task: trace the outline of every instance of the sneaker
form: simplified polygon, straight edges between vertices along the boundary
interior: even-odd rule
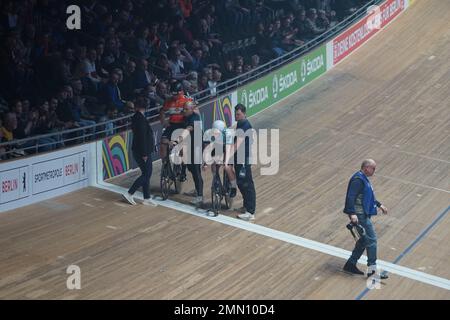
[[[127,193],[123,193],[122,196],[126,202],[127,202],[131,205],[136,205],[136,203],[133,198],[133,197],[130,193],[126,192]]]
[[[235,188],[231,188],[230,191],[230,198],[232,198],[236,197],[237,191],[237,189]]]
[[[242,214],[237,215],[239,216],[236,216],[240,219],[247,221],[251,221],[255,220],[254,214],[248,213],[250,212],[246,212]]]
[[[144,199],[142,204],[147,206],[151,206],[155,207],[159,205],[156,202],[150,198],[148,199]]]
[[[208,217],[216,217],[219,215],[217,214],[216,213],[212,211],[208,211],[207,214]]]
[[[343,268],[344,271],[354,274],[360,275],[364,275],[364,272],[360,271],[355,264],[353,264],[348,261],[347,261]]]
[[[235,211],[241,213],[245,213],[246,212],[246,208],[244,207],[240,207],[242,208],[238,208],[232,209]]]
[[[198,205],[202,204],[203,202],[203,198],[202,196],[198,196],[196,197],[192,200],[191,201],[190,203],[197,206]]]
[[[387,273],[388,272],[382,272],[378,274],[379,278],[382,279],[388,279],[389,277]],[[369,278],[373,276],[377,273],[377,271],[372,269],[371,271],[370,268],[367,274],[367,278]]]

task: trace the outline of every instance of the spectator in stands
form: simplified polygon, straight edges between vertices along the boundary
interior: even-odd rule
[[[255,43],[253,50],[254,53],[258,53],[264,60],[268,60],[269,59],[273,56],[272,52],[271,41],[270,36],[265,33],[270,31],[265,27],[263,23],[260,23],[256,25]]]
[[[150,84],[141,92],[140,96],[145,97],[148,101],[149,105],[148,109],[152,109],[148,116],[153,116],[159,114],[159,107],[163,106],[164,100],[157,95],[156,90],[156,86],[151,84]]]
[[[132,100],[133,97],[135,93],[136,70],[136,64],[134,61],[130,60],[125,67],[124,72],[123,70],[122,80],[118,85],[124,99],[127,100]]]
[[[39,104],[39,117],[38,122],[36,126],[36,133],[42,135],[53,133],[60,131],[64,125],[61,121],[58,120],[55,110],[55,106],[57,105],[57,99],[51,99],[52,107],[50,107],[50,103],[47,101],[41,101]],[[63,146],[62,135],[55,135],[50,138],[54,144],[54,148]]]
[[[217,86],[221,80],[222,75],[220,71],[217,69],[215,69],[211,70],[210,68],[211,77],[210,81],[208,78],[208,87],[210,90],[211,97],[212,96],[216,96],[217,94]]]
[[[103,88],[103,93],[102,91],[103,99],[103,103],[107,106],[112,105],[116,106],[119,112],[121,113],[125,112],[126,101],[122,100],[121,94],[120,90],[118,86],[120,78],[120,75],[114,72],[112,72],[109,80],[107,84]]]
[[[239,75],[243,74],[243,66],[241,65],[235,65],[234,72],[234,77],[241,76]]]
[[[190,87],[192,91],[188,91],[190,94],[198,92],[198,72],[194,71],[190,71],[188,75],[186,79],[186,80],[190,82]]]
[[[208,76],[204,73],[202,73],[198,81],[198,88],[200,92],[205,90],[209,88],[208,83]],[[208,92],[207,96],[209,94]]]
[[[234,77],[234,64],[232,60],[228,59],[225,63],[225,65],[223,75],[224,80],[228,80]]]
[[[330,28],[331,27],[333,27],[338,24],[339,21],[337,16],[336,11],[332,10],[329,13]]]
[[[284,37],[283,32],[281,28],[281,21],[279,18],[274,21],[272,30],[271,31],[269,35],[269,37],[271,40],[272,50],[275,54],[277,57],[281,56],[287,52],[282,48],[283,45],[283,41]]]
[[[72,109],[70,103],[68,99],[68,92],[66,89],[66,87],[62,87],[59,91],[57,100],[58,104],[56,109],[56,113],[58,117],[58,119],[64,123],[64,129],[69,129],[78,128],[79,126],[74,119]]]
[[[103,65],[103,58],[105,50],[105,48],[104,39],[100,39],[97,43],[95,50],[96,50],[97,55],[97,59],[95,62],[96,68],[96,72],[99,77],[103,79],[105,79],[109,78],[109,74],[108,72]]]
[[[34,111],[36,114],[35,116],[37,120],[33,125],[32,130],[34,134],[40,135],[44,135],[52,133],[56,131],[54,127],[56,120],[56,113],[50,114],[50,110],[48,101],[40,101],[38,109]],[[39,143],[38,151],[43,152],[50,151],[63,146],[62,139],[62,135],[56,135],[48,137],[40,137],[37,142]]]
[[[254,69],[259,67],[260,65],[260,57],[256,54],[251,57],[251,69]]]
[[[106,40],[105,54],[102,62],[104,66],[108,71],[120,66],[126,64],[128,57],[120,48],[121,45],[119,39],[114,36]]]
[[[149,59],[152,52],[152,47],[151,43],[148,39],[150,32],[148,27],[141,27],[138,33],[138,36],[136,40],[136,53],[138,57],[142,59]]]
[[[18,123],[17,122],[17,117],[15,113],[13,112],[9,112],[4,114],[3,122],[3,126],[0,129],[2,132],[2,136],[4,141],[13,141],[14,139],[14,131],[16,131]]]
[[[86,105],[86,97],[82,97],[83,87],[82,82],[78,79],[74,79],[71,83],[71,85],[66,87],[68,94],[68,99],[70,100],[73,107],[73,111],[75,114],[75,118],[79,118],[81,119],[76,121],[79,122],[81,126],[91,125],[95,124],[96,117],[92,114],[91,114]]]
[[[313,38],[322,33],[327,29],[324,28],[320,28],[317,24],[317,20],[318,16],[317,14],[317,10],[313,8],[309,8],[306,20],[306,25],[307,37],[312,38]]]
[[[163,81],[158,81],[156,85],[156,98],[159,102],[160,100],[164,101],[169,98],[170,98],[170,94],[168,88],[167,83]]]
[[[282,26],[281,29],[281,33],[282,37],[280,47],[286,52],[292,51],[297,45],[301,45],[303,43],[297,39],[296,40],[296,35],[298,31],[298,29],[293,27],[291,23],[291,18],[288,14],[283,20]]]
[[[178,47],[173,46],[169,50],[168,60],[172,78],[179,80],[185,79],[187,75],[187,66],[185,66],[185,63],[192,63],[193,59],[189,52],[186,49],[184,43]]]
[[[171,79],[172,74],[168,58],[165,54],[160,54],[156,62],[154,72],[157,78],[164,81]]]
[[[222,43],[218,37],[218,35],[210,32],[210,27],[207,20],[205,19],[200,19],[199,21],[199,25],[197,33],[195,34],[195,38],[199,40],[201,43],[203,47],[207,47],[209,49],[203,51],[213,52],[213,54],[217,54],[220,49]]]
[[[191,70],[199,72],[200,71],[206,66],[205,62],[203,60],[203,52],[201,48],[196,48],[192,57],[192,59]]]
[[[193,36],[191,31],[186,26],[184,18],[180,17],[177,17],[176,20],[175,26],[172,32],[172,40],[177,40],[184,44],[189,45],[191,44],[193,40]]]
[[[234,62],[235,68],[238,66],[239,66],[243,68],[244,64],[244,57],[240,55],[237,55],[235,58],[235,64]]]
[[[173,27],[170,27],[167,21],[163,21],[159,26],[158,31],[158,37],[160,41],[160,53],[167,53],[169,47],[169,43],[171,39],[171,28]]]
[[[148,61],[145,59],[141,59],[138,61],[138,65],[135,73],[134,74],[134,85],[133,85],[135,92],[138,92],[153,82],[153,77],[154,77],[151,73],[150,74]]]
[[[3,117],[3,124],[0,128],[0,135],[2,138],[3,142],[12,142],[15,138],[13,133],[17,128],[17,118],[15,112],[6,112]],[[26,155],[23,150],[19,150],[17,145],[10,145],[4,149],[9,152],[15,150],[15,151],[10,154],[9,157],[14,157]]]
[[[74,54],[74,50],[71,48],[66,48],[63,55],[59,69],[60,71],[60,76],[62,80],[63,84],[66,84],[70,82],[70,81],[73,77],[72,71],[74,68],[75,59]]]
[[[101,78],[98,75],[96,69],[97,52],[95,48],[91,48],[88,52],[86,59],[84,59],[79,65],[78,64],[76,77],[79,78],[85,78],[90,81],[91,81],[94,86],[98,88],[98,84],[101,82]]]
[[[17,122],[17,126],[13,133],[16,140],[17,139],[24,139],[30,135],[33,123],[33,118],[34,114],[30,111],[26,113],[23,112],[22,103],[20,100],[14,100],[11,106],[11,110],[15,115]]]
[[[298,10],[296,18],[294,23],[298,31],[297,30],[297,35],[299,39],[303,40],[307,38],[308,36],[308,28],[306,18],[306,11],[303,9],[299,11]]]
[[[330,26],[330,22],[327,16],[325,10],[318,10],[317,27],[320,29],[328,29]]]

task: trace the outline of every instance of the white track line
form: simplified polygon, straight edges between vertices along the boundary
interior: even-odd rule
[[[348,259],[352,252],[343,249],[283,232],[272,229],[252,223],[222,215],[215,217],[208,217],[205,210],[197,210],[193,207],[170,200],[161,201],[155,200],[159,205],[199,217],[258,234],[320,252],[340,258]],[[432,275],[388,262],[380,260],[377,260],[378,264],[380,268],[394,274],[444,289],[450,290],[450,280]],[[96,187],[102,189],[121,194],[127,191],[127,189],[119,186],[103,182],[102,184],[97,184]],[[367,263],[367,256],[362,256],[359,262],[365,264]],[[142,194],[138,191],[135,195],[135,198],[142,199]]]
[[[376,175],[379,177],[381,177],[386,179],[395,181],[407,184],[409,184],[425,188],[430,189],[437,191],[448,193],[450,193],[450,191],[448,190],[438,188],[427,185],[422,184],[413,182],[406,180],[389,176],[378,174]]]

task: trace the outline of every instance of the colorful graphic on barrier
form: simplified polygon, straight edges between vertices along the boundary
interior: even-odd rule
[[[128,132],[123,132],[112,137],[104,140],[102,144],[103,177],[105,181],[106,180],[126,172],[131,169],[130,167],[129,154],[129,150],[131,147],[131,134]]]
[[[211,128],[212,124],[215,120],[222,120],[226,122],[227,126],[229,126],[234,123],[234,113],[233,108],[237,103],[236,99],[233,99],[233,95],[227,95],[218,98],[211,102],[207,104],[202,106],[200,109],[202,120],[203,129],[207,129]]]
[[[131,131],[127,131],[106,139],[102,143],[102,152],[103,174],[103,179],[105,180],[113,178],[138,167],[136,162],[133,157],[131,148],[133,135]],[[152,124],[152,128],[154,135],[154,140],[155,150],[152,156],[153,161],[158,160],[159,158],[159,143],[162,131],[162,126],[159,122]]]
[[[237,98],[239,103],[244,104],[247,108],[247,115],[251,116],[264,109],[270,106],[293,93],[321,75],[326,72],[326,45],[322,46],[308,54],[272,73],[239,89]]]
[[[359,47],[390,22],[405,9],[405,5],[404,0],[388,0],[380,5],[379,9],[376,14],[370,14],[351,27],[333,40],[333,61],[334,65],[338,63]],[[375,24],[378,27],[374,27]]]

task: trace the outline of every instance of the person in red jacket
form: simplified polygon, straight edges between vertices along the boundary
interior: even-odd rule
[[[172,135],[175,130],[181,129],[185,129],[185,124],[184,107],[187,101],[193,101],[193,99],[185,95],[180,82],[176,82],[172,84],[171,89],[172,97],[165,101],[164,105],[160,112],[160,121],[164,127],[160,143],[160,155],[164,164],[167,157],[169,143],[172,141]],[[185,166],[183,166],[182,179],[183,181],[185,178]],[[170,115],[167,120],[166,114]]]

